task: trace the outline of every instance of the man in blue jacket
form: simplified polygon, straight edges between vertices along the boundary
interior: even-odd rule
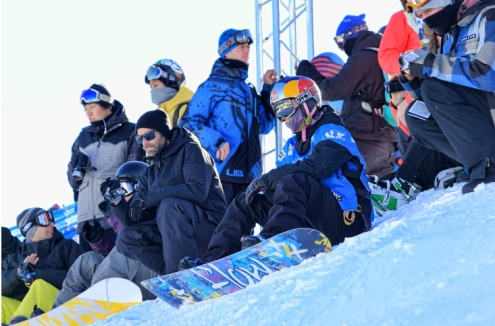
[[[256,179],[249,185],[246,192],[236,197],[229,207],[224,217],[216,229],[206,253],[199,259],[183,258],[178,269],[185,269],[229,255],[260,241],[291,229],[307,227],[321,231],[327,236],[333,245],[343,242],[346,237],[352,237],[370,229],[373,216],[368,185],[365,172],[366,166],[365,162],[348,130],[344,126],[342,120],[330,106],[320,104],[321,98],[320,91],[314,81],[306,77],[298,76],[283,79],[273,87],[270,101],[277,117],[294,133],[278,156],[276,168]],[[256,223],[264,227],[258,236],[249,235]]]
[[[429,27],[443,37],[438,55],[421,50],[411,51],[402,57],[402,70],[401,81],[413,97],[424,100],[415,102],[408,108],[406,119],[408,125],[419,141],[427,146],[437,150],[460,162],[470,174],[470,181],[461,188],[464,194],[474,191],[475,187],[482,183],[495,182],[495,94],[495,4],[493,0],[468,1],[464,0],[434,0],[426,1],[410,0],[406,5],[407,10],[411,11]],[[417,109],[423,105],[422,111]]]
[[[220,35],[218,52],[221,57],[215,61],[210,75],[206,81],[199,86],[179,124],[194,133],[199,139],[202,145],[215,160],[228,204],[239,194],[243,192],[252,180],[260,176],[262,172],[260,134],[267,134],[274,128],[275,124],[274,114],[269,105],[269,93],[276,78],[276,70],[268,70],[263,77],[264,85],[260,97],[257,93],[255,87],[247,81],[250,46],[253,42],[250,30],[242,30],[228,29]]]

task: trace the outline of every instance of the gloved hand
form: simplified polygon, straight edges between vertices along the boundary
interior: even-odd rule
[[[16,278],[21,281],[28,287],[34,282],[35,278],[35,265],[31,263],[23,263],[18,267],[16,275]]]
[[[82,231],[81,235],[84,240],[89,243],[95,243],[99,241],[102,237],[104,233],[104,229],[103,228],[95,217],[94,217],[92,221],[85,221],[83,224]]]
[[[132,221],[136,222],[141,220],[142,218],[142,213],[144,209],[146,209],[145,205],[144,200],[140,198],[135,196],[133,199],[129,209],[129,216]]]
[[[255,195],[260,192],[264,191],[266,188],[265,181],[264,183],[263,177],[262,177],[254,179],[247,188],[245,193],[246,203],[247,204],[249,205],[252,201]]]
[[[109,192],[116,189],[120,188],[120,184],[117,179],[108,177],[101,183],[100,188],[101,195],[104,196]]]

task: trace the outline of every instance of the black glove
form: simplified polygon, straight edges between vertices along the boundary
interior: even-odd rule
[[[89,243],[95,243],[99,241],[102,237],[104,233],[104,229],[103,228],[95,217],[94,217],[92,221],[85,221],[83,224],[82,231],[81,235],[84,240]]]
[[[254,179],[251,183],[250,183],[245,192],[246,204],[250,205],[255,195],[260,192],[263,192],[266,188],[265,181],[264,183],[263,177],[262,177]]]
[[[126,192],[126,190],[121,187],[119,182],[114,178],[108,178],[100,185],[100,190],[105,200],[107,200],[113,207],[118,206],[122,202],[123,196]]]
[[[296,71],[296,75],[308,77],[315,81],[318,85],[323,79],[327,78],[321,74],[316,68],[316,67],[306,60],[302,60],[299,64]]]
[[[36,266],[31,263],[23,263],[18,267],[17,271],[16,278],[21,281],[29,288],[34,281],[35,279],[35,267]]]
[[[101,195],[104,196],[109,192],[116,189],[120,188],[120,184],[117,179],[108,177],[101,183],[100,188]]]
[[[142,218],[142,211],[146,209],[145,205],[144,200],[138,197],[134,197],[130,205],[129,212],[129,216],[132,221],[136,222],[141,220]]]

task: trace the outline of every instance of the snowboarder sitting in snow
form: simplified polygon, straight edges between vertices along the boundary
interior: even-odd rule
[[[124,227],[118,236],[116,246],[118,251],[130,258],[139,261],[152,270],[162,275],[177,271],[179,260],[186,255],[201,255],[205,253],[211,236],[224,214],[227,207],[223,191],[213,158],[201,146],[197,138],[186,129],[181,127],[170,129],[169,119],[164,111],[158,109],[144,113],[138,120],[136,126],[137,142],[142,145],[148,156],[153,158],[152,164],[144,173],[139,181],[137,190],[129,200],[126,198],[111,202],[112,210]],[[121,185],[111,180],[107,183],[103,183],[100,189],[102,194],[106,195],[108,190],[117,189]]]
[[[52,211],[48,211],[37,207],[26,209],[17,216],[17,225],[22,235],[26,238],[22,243],[19,251],[11,254],[2,261],[2,322],[6,321],[6,316],[13,316],[9,324],[19,323],[26,320],[30,317],[43,313],[51,309],[57,293],[60,289],[70,267],[78,257],[84,253],[82,247],[74,241],[65,239],[61,233],[54,227],[54,219]]]
[[[370,229],[373,216],[367,179],[365,173],[365,162],[349,132],[345,128],[341,119],[330,106],[322,105],[320,90],[314,81],[306,77],[297,76],[283,79],[276,84],[271,93],[270,102],[278,119],[283,122],[295,134],[287,142],[278,157],[277,167],[251,182],[246,192],[239,194],[230,205],[226,214],[216,229],[206,253],[198,259],[187,257],[183,258],[179,266],[180,270],[189,268],[227,256],[275,235],[291,229],[304,227],[316,229],[324,233],[334,245],[341,243],[347,237],[352,237]],[[258,236],[249,235],[257,222],[263,229]]]

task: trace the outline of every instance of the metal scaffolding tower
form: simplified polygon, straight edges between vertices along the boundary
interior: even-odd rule
[[[313,16],[313,0],[256,0],[256,10],[255,14],[256,24],[256,36],[257,88],[261,90],[263,75],[266,70],[275,68],[279,75],[288,76],[295,75],[295,65],[302,59],[312,59],[314,55]],[[263,171],[267,171],[274,167],[274,162],[284,143],[291,135],[291,131],[282,126],[281,122],[277,121],[275,131],[263,137],[262,141],[263,163],[264,161]],[[301,24],[296,24],[302,20]]]

